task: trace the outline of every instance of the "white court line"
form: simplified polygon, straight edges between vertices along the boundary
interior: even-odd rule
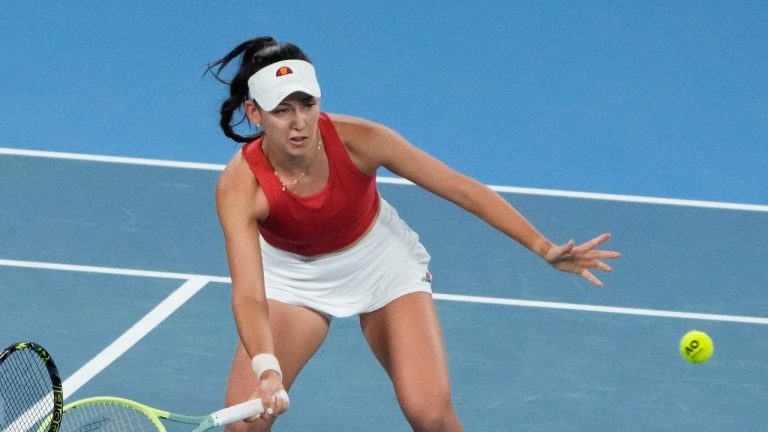
[[[215,164],[185,162],[151,159],[123,157],[106,156],[87,154],[70,153],[45,151],[5,148],[0,148],[0,154],[5,155],[34,157],[73,160],[126,164],[149,166],[157,166],[164,167],[222,171],[225,165]]]
[[[0,259],[0,266],[40,269],[49,270],[68,271],[129,276],[185,280],[201,278],[206,279],[212,282],[231,283],[230,277],[222,277],[193,274],[152,271],[125,269],[106,267],[63,264],[42,262],[20,261],[14,260]]]
[[[747,204],[723,202],[666,198],[642,196],[572,191],[492,185],[487,186],[500,193],[507,193],[531,195],[624,202],[706,208],[761,212],[768,212],[768,205]],[[220,171],[224,169],[224,165],[220,164],[198,163],[164,160],[71,153],[4,148],[0,147],[0,155],[22,156],[113,163],[179,168]],[[410,181],[400,178],[385,177],[377,176],[377,182],[382,184],[413,185]]]
[[[759,317],[741,316],[671,311],[618,307],[552,302],[511,299],[445,294],[434,293],[433,298],[440,300],[501,305],[578,311],[659,317],[714,321],[718,321],[742,323],[768,325],[768,318]]]
[[[695,200],[678,199],[643,196],[598,193],[532,188],[492,185],[486,185],[495,192],[526,195],[545,196],[609,201],[677,206],[720,209],[761,212],[768,212],[768,205],[761,205]],[[411,182],[401,178],[377,177],[377,183],[404,185],[415,185]]]
[[[107,347],[63,382],[62,386],[65,400],[79,389],[128,350],[162,322],[208,283],[209,279],[196,277],[187,281]]]
[[[568,310],[603,313],[689,319],[733,322],[738,323],[761,324],[768,324],[768,318],[745,316],[713,314],[619,307],[527,300],[434,293],[433,297],[438,300],[513,306]],[[0,266],[85,272],[177,279],[194,279],[222,283],[231,283],[231,279],[227,277],[135,270],[128,270],[104,267],[81,266],[36,262],[21,261],[0,259]]]

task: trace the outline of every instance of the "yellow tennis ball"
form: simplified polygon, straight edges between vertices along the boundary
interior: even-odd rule
[[[696,330],[692,330],[685,334],[680,341],[680,351],[683,357],[688,361],[692,363],[701,363],[705,362],[711,357],[714,352],[714,345],[712,340],[709,335],[702,331]]]

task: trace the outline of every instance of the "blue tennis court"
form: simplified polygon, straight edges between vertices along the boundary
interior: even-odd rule
[[[540,260],[461,210],[387,173],[380,173],[380,192],[421,237],[432,256],[433,286],[447,345],[456,408],[467,431],[720,431],[761,430],[768,420],[768,312],[766,161],[768,82],[765,59],[755,54],[768,40],[768,7],[759,2],[690,5],[483,1],[449,7],[433,2],[378,5],[229,2],[226,10],[219,5],[139,2],[113,4],[44,2],[0,5],[0,47],[7,56],[0,74],[0,320],[2,345],[21,340],[36,340],[51,351],[63,376],[66,401],[104,394],[122,396],[175,412],[202,414],[220,408],[237,335],[230,310],[228,269],[213,201],[214,186],[223,165],[237,148],[219,136],[216,110],[224,88],[201,76],[205,65],[242,39],[267,33],[303,45],[322,72],[324,110],[359,115],[386,123],[451,165],[490,184],[554,241],[583,240],[602,232],[614,233],[608,247],[623,253],[600,290],[571,275],[553,272]],[[275,430],[408,431],[387,377],[367,347],[355,319],[335,319],[326,342],[291,389],[291,410],[277,422]],[[678,338],[694,327],[710,333],[716,352],[707,364],[690,365],[678,354]],[[478,65],[484,65],[483,79],[475,79]]]

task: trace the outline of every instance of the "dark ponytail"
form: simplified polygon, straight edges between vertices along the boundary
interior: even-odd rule
[[[220,110],[220,126],[226,136],[237,142],[248,142],[258,137],[259,133],[248,136],[242,136],[234,132],[234,128],[244,122],[247,118],[244,114],[240,120],[233,124],[233,117],[235,112],[243,107],[244,103],[249,99],[248,80],[252,75],[265,66],[284,60],[299,60],[310,61],[300,48],[290,43],[280,43],[271,37],[260,37],[240,44],[218,61],[208,65],[207,72],[211,73],[218,81],[229,86],[229,97],[222,104]],[[242,57],[239,68],[231,82],[221,78],[221,72],[229,63],[238,57]]]

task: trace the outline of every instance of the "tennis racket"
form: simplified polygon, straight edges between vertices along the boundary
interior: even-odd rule
[[[0,430],[7,432],[26,432],[30,431],[57,432],[59,429],[63,405],[63,395],[60,378],[56,365],[48,352],[41,346],[32,342],[23,342],[11,345],[0,353]]]
[[[253,399],[213,413],[205,416],[188,416],[161,410],[127,399],[116,397],[103,396],[84,399],[67,404],[64,408],[63,418],[59,432],[79,432],[83,431],[116,432],[152,431],[167,432],[161,420],[167,420],[172,422],[196,425],[194,432],[201,432],[241,420],[265,412],[260,399]]]

